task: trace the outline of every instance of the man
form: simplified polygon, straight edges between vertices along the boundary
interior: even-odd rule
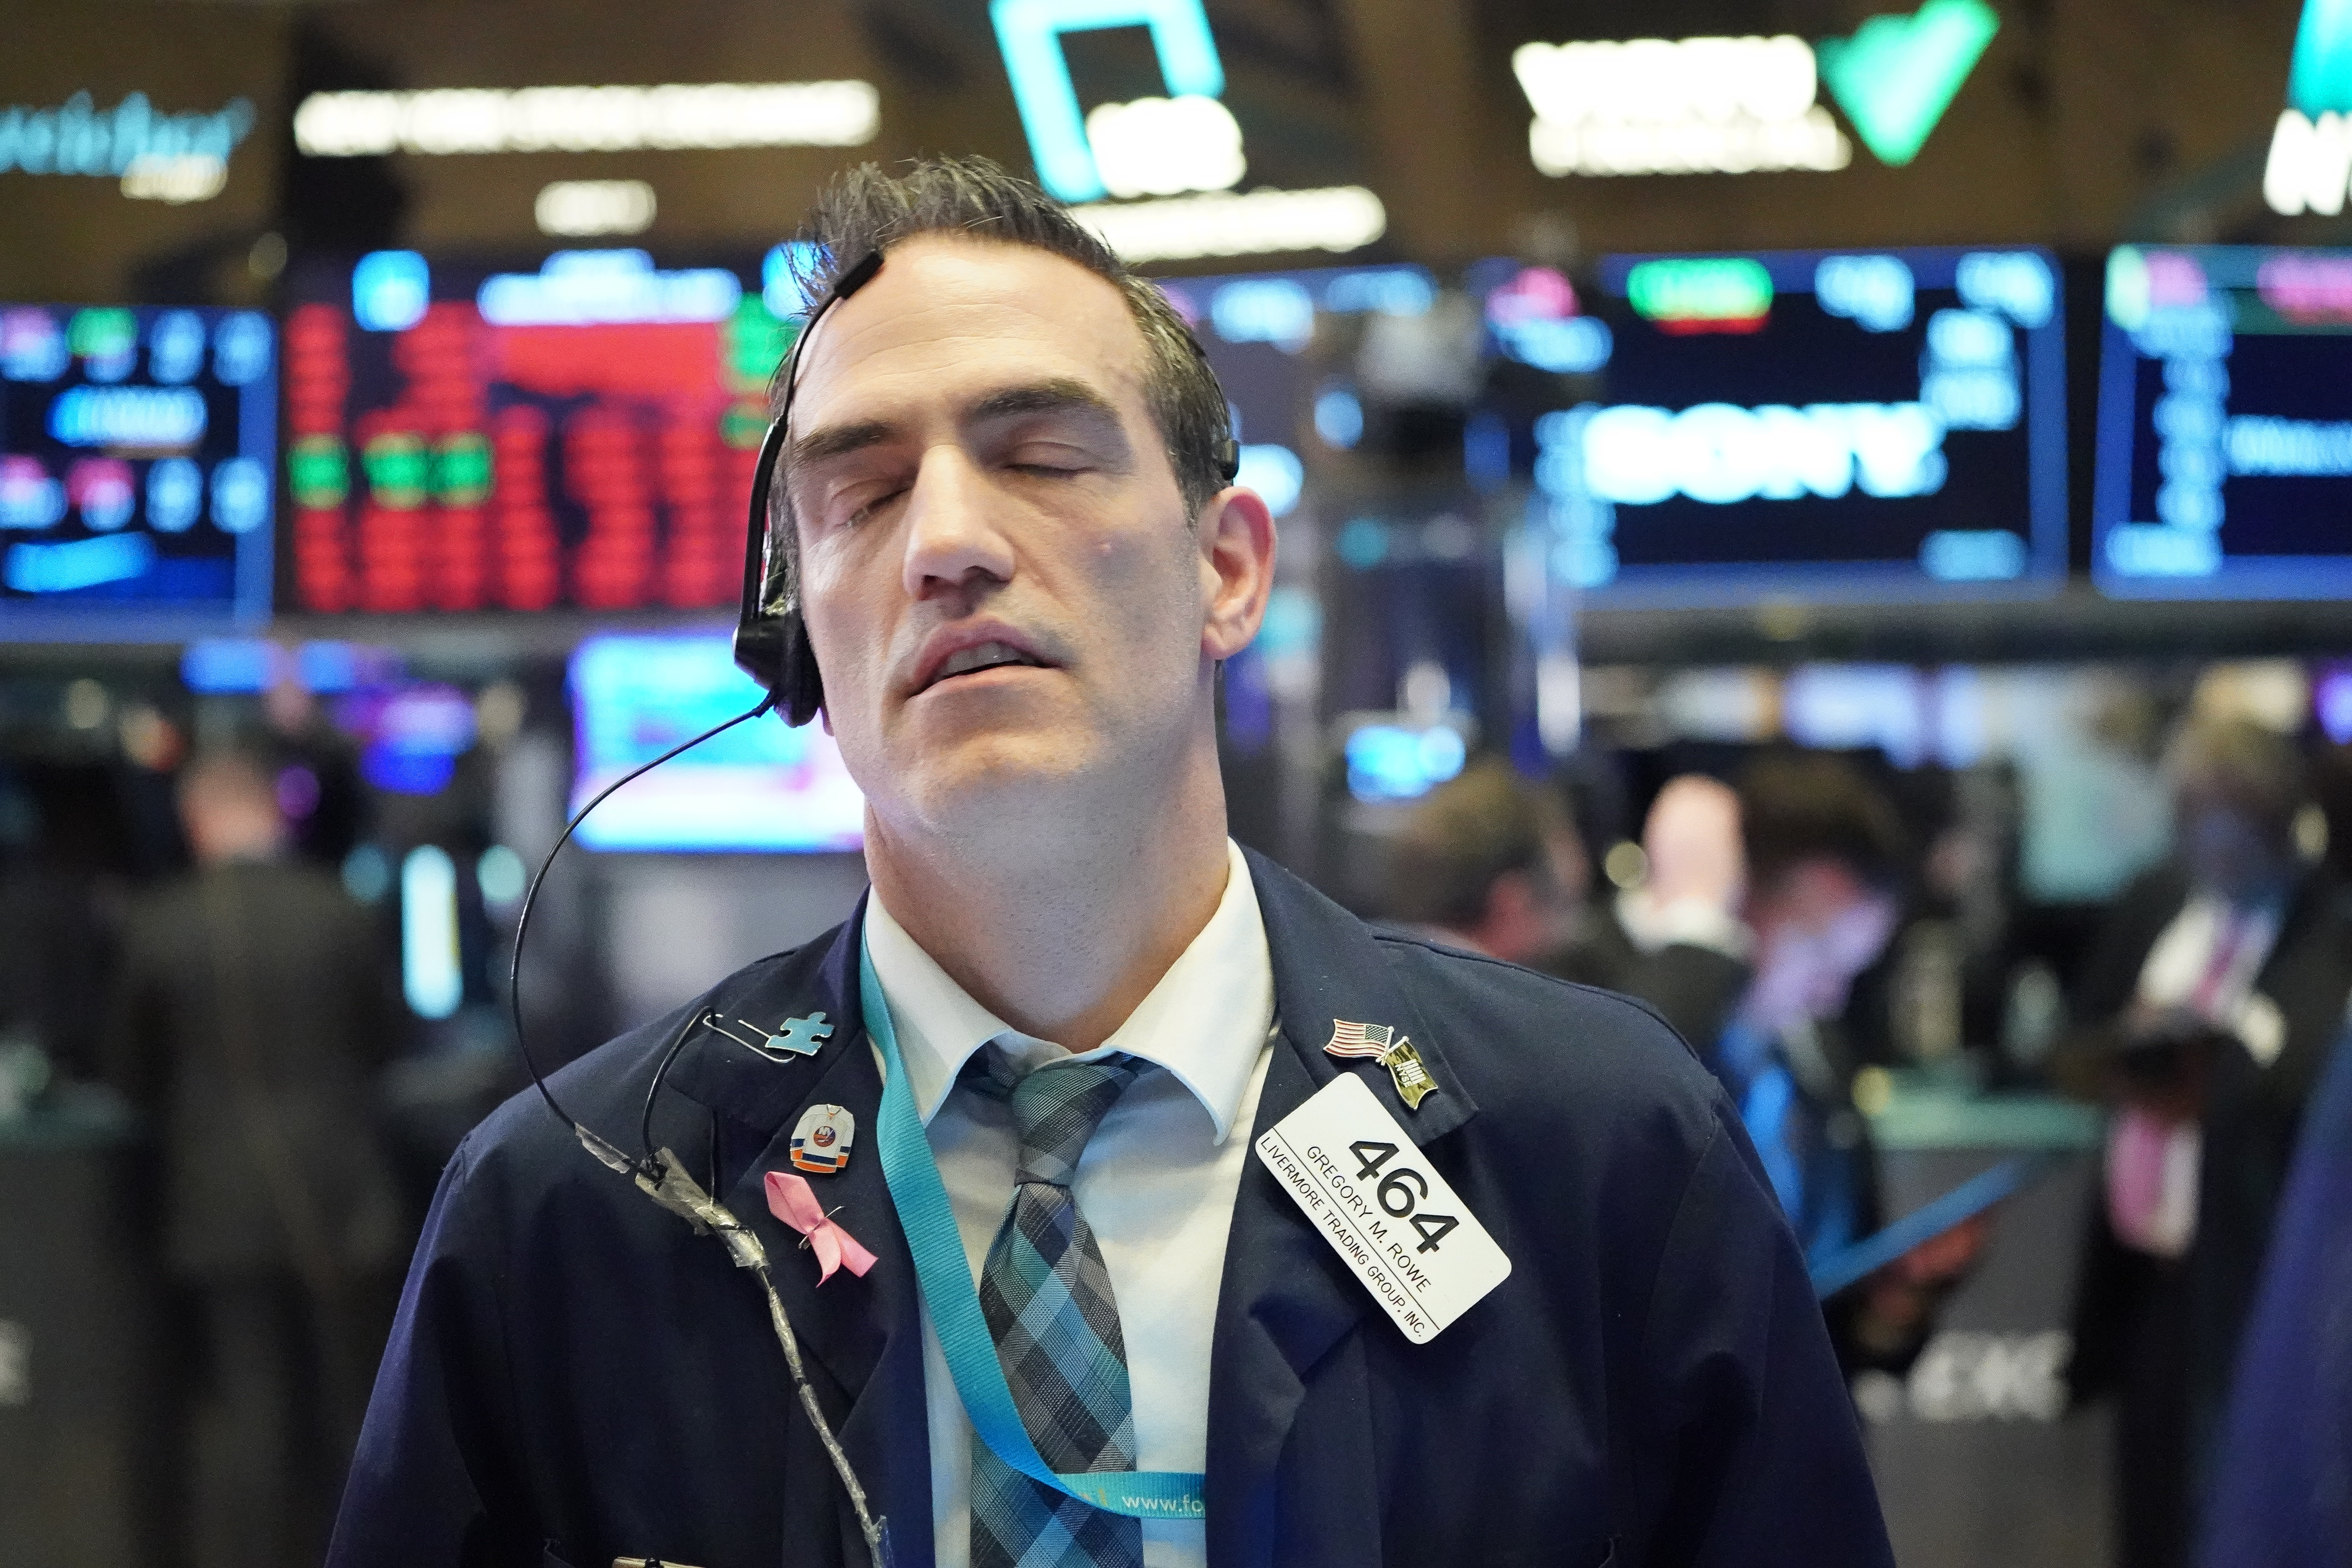
[[[1753,935],[1740,918],[1747,874],[1739,796],[1730,786],[1703,774],[1674,777],[1660,790],[1644,819],[1642,843],[1644,876],[1638,885],[1618,891],[1604,919],[1591,923],[1577,950],[1574,976],[1639,997],[1655,1009],[1686,1040],[1703,1044],[1716,1040],[1748,983]]]
[[[1388,914],[1453,946],[1549,972],[1577,937],[1589,877],[1589,861],[1572,823],[1555,800],[1519,777],[1506,761],[1489,758],[1439,786],[1414,807],[1390,850]]]
[[[294,862],[272,772],[257,754],[234,749],[203,754],[183,769],[176,795],[196,874],[164,888],[136,910],[127,930],[110,1028],[110,1076],[150,1121],[160,1166],[151,1213],[174,1296],[177,1425],[167,1469],[185,1498],[166,1527],[196,1568],[317,1563],[383,1339],[403,1227],[390,1166],[372,1122],[373,1081],[395,1047],[398,1009],[369,919],[326,872]]]
[[[1275,532],[1262,500],[1223,481],[1223,400],[1166,303],[1034,189],[984,162],[845,175],[814,217],[830,278],[879,252],[881,270],[818,321],[805,348],[782,460],[793,585],[823,675],[824,717],[866,794],[870,897],[832,936],[733,976],[670,1019],[593,1052],[553,1082],[586,1123],[626,1137],[672,1032],[707,1014],[801,1044],[769,1054],[690,1026],[655,1115],[656,1139],[763,1239],[815,1390],[901,1564],[1409,1564],[1476,1547],[1492,1563],[1888,1563],[1870,1480],[1798,1259],[1729,1107],[1676,1040],[1632,1004],[1368,929],[1226,835],[1214,747],[1214,672],[1256,631],[1272,573]],[[759,1291],[721,1252],[599,1166],[535,1103],[510,1103],[453,1160],[415,1266],[331,1559],[341,1567],[654,1559],[708,1567],[866,1561],[856,1516],[788,1383]],[[1253,1149],[1257,1138],[1332,1088],[1372,1096],[1344,1171],[1424,1162],[1461,1201],[1422,1268],[1443,1270],[1490,1236],[1511,1273],[1428,1343],[1412,1343]],[[855,1118],[845,1166],[811,1176],[813,1203],[875,1257],[820,1286],[817,1260],[766,1213],[765,1187],[791,1193],[791,1138],[814,1106]],[[1097,1509],[1014,1469],[1037,1458],[1045,1473],[1153,1471],[1184,1509]],[[986,1389],[999,1360],[1019,1423],[1001,1444],[974,1438],[958,1384]],[[1412,1046],[1434,1090],[1352,1057],[1373,1036]],[[953,1223],[908,1195],[933,1161]],[[877,1051],[905,1061],[887,1101]]]
[[[1668,782],[1643,825],[1649,880],[1617,902],[1619,955],[1607,981],[1650,1003],[1694,1041],[1738,1106],[1810,1263],[1819,1264],[1867,1235],[1882,1222],[1874,1155],[1853,1095],[1859,1060],[1841,1025],[1855,979],[1881,957],[1895,928],[1907,847],[1895,810],[1848,762],[1827,755],[1788,753],[1762,758],[1743,774],[1738,789],[1696,774]],[[1936,1238],[1824,1304],[1832,1337],[1846,1370],[1902,1370],[1924,1346],[1937,1302],[1972,1266],[1987,1230],[1979,1218]]]
[[[2298,842],[2298,823],[2315,814],[2294,743],[2247,720],[2198,719],[2182,730],[2168,756],[2179,851],[2170,863],[2138,879],[2117,900],[2082,985],[2075,1011],[2089,1026],[2062,1051],[2061,1071],[2075,1088],[2116,1105],[2105,1161],[2105,1202],[2094,1205],[2075,1309],[2073,1389],[2077,1400],[2116,1396],[2117,1561],[2128,1568],[2170,1568],[2188,1560],[2231,1375],[2305,1106],[2339,1030],[2352,985],[2352,925],[2316,843]]]

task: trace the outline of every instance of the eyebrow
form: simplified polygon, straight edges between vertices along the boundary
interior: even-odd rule
[[[1002,389],[978,400],[961,413],[960,423],[981,423],[1035,414],[1078,413],[1116,423],[1119,418],[1118,408],[1099,392],[1078,379],[1064,377]],[[818,429],[789,444],[782,466],[786,473],[806,465],[826,461],[883,444],[896,435],[898,427],[885,421],[866,421]]]
[[[1038,413],[1074,413],[1089,414],[1115,422],[1118,419],[1118,410],[1106,397],[1087,383],[1073,378],[1055,378],[1045,382],[1005,389],[980,400],[966,413],[965,420],[977,423]]]

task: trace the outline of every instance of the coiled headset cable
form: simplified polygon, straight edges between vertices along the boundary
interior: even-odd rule
[[[654,1106],[672,1064],[704,1015],[696,1009],[668,1041],[648,1087],[639,1127],[639,1152],[633,1157],[563,1110],[538,1067],[529,1047],[521,998],[520,977],[528,925],[541,887],[560,852],[582,822],[610,796],[642,775],[735,727],[760,718],[780,706],[772,684],[761,703],[641,764],[602,789],[569,821],[530,882],[518,918],[509,976],[509,1004],[518,1051],[539,1095],[554,1116],[569,1126],[582,1145],[603,1165],[631,1180],[656,1204],[688,1221],[698,1235],[717,1232],[737,1266],[751,1270],[762,1287],[773,1331],[782,1349],[796,1394],[845,1489],[875,1568],[891,1568],[887,1520],[877,1516],[808,1379],[793,1330],[776,1290],[765,1248],[759,1237],[688,1175],[676,1155],[652,1144]],[[750,546],[756,549],[767,528],[768,467],[779,454],[789,417],[800,354],[824,314],[879,271],[878,251],[845,274],[810,314],[784,367],[782,406],[761,448],[761,470],[752,497]]]

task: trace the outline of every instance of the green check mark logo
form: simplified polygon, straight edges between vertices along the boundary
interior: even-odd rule
[[[1998,16],[1984,0],[1929,0],[1911,16],[1886,15],[1869,17],[1852,37],[1824,40],[1815,47],[1821,76],[1866,146],[1884,163],[1898,167],[1913,161],[1999,28]]]

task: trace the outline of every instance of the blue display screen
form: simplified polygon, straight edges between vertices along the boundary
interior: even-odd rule
[[[1582,298],[1560,273],[1532,267],[1491,279],[1483,301],[1495,361],[1486,405],[1495,450],[1534,481],[1532,523],[1547,536],[1551,573],[1601,607],[1735,604],[1767,598],[1868,601],[1976,598],[2053,592],[2064,579],[2066,525],[2063,329],[2058,265],[2045,251],[1950,249],[1610,257],[1600,267],[1597,289]]]
[[[0,634],[12,639],[171,640],[265,620],[270,604],[278,348],[275,326],[260,312],[201,308],[0,306]]]
[[[1430,310],[1438,292],[1431,275],[1418,267],[1398,265],[1161,279],[1158,285],[1195,331],[1227,398],[1242,454],[1238,482],[1260,492],[1276,518],[1287,516],[1302,497],[1308,474],[1301,449],[1310,437],[1333,449],[1347,450],[1362,433],[1362,405],[1309,348],[1334,318],[1419,317]]]
[[[2120,248],[2110,256],[2103,340],[2094,512],[2094,580],[2105,594],[2127,598],[2329,599],[2352,592],[2352,252],[2243,247]]]
[[[582,823],[575,836],[586,848],[614,851],[720,852],[850,852],[861,848],[864,800],[831,737],[818,723],[792,728],[772,714],[740,725],[623,787]],[[730,638],[717,633],[594,636],[577,648],[569,665],[575,734],[574,812],[624,773],[757,704],[765,694],[732,662]]]

